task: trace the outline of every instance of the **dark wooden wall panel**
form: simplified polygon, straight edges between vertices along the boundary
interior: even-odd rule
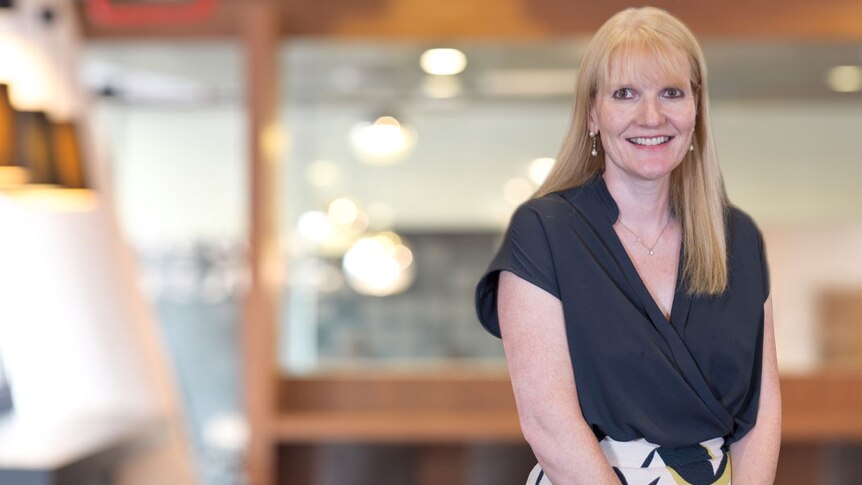
[[[421,0],[268,0],[280,14],[282,36],[315,36],[349,38],[397,38],[435,40],[457,38],[484,38],[531,39],[591,33],[612,14],[632,4],[626,1],[582,2],[563,0],[463,0],[444,2]],[[862,3],[857,0],[725,0],[718,2],[702,1],[656,0],[650,4],[670,10],[700,35],[751,38],[862,39]],[[241,29],[237,21],[247,0],[221,0],[214,16],[200,24],[129,27],[113,27],[95,24],[87,18],[83,2],[76,3],[83,17],[83,32],[90,37],[204,37],[238,35]]]

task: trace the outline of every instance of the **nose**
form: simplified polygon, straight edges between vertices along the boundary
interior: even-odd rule
[[[658,101],[658,100],[647,98],[642,101],[638,116],[638,123],[643,126],[653,127],[662,125],[665,118]]]

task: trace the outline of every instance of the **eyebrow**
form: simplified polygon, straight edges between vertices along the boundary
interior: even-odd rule
[[[612,89],[629,88],[637,90],[634,83],[628,82],[609,82],[605,84],[607,87]],[[659,84],[663,87],[661,89],[669,88],[684,89],[687,87],[691,88],[690,83],[683,82],[677,81],[665,83]]]

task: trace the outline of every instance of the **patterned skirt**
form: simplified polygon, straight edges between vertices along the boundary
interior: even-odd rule
[[[625,442],[621,442],[605,437],[599,444],[604,454],[623,485],[731,485],[730,454],[722,438],[716,438],[694,445],[675,448],[663,447],[651,443],[643,439]],[[552,485],[538,463],[529,475],[526,485]]]

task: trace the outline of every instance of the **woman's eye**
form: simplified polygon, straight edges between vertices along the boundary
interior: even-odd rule
[[[682,97],[684,94],[681,89],[675,88],[667,88],[664,94],[668,97],[675,98]]]
[[[633,97],[633,90],[629,88],[621,88],[614,91],[613,96],[616,99],[627,99]]]

